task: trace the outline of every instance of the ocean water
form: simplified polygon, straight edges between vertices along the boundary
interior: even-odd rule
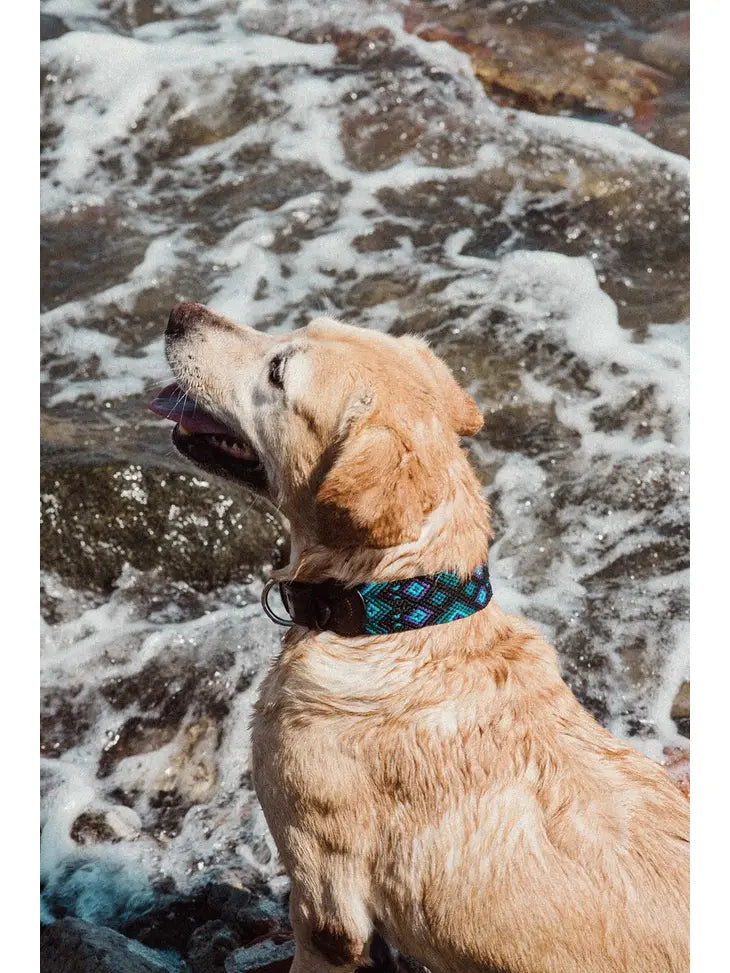
[[[152,389],[167,379],[162,336],[169,307],[178,299],[199,301],[250,325],[273,331],[298,327],[323,312],[369,328],[424,334],[479,402],[486,420],[470,451],[495,514],[490,568],[497,602],[534,620],[557,646],[566,679],[583,703],[611,730],[658,760],[666,747],[688,745],[669,715],[674,695],[688,673],[688,161],[634,132],[631,112],[606,124],[589,111],[538,114],[497,103],[476,79],[467,53],[413,34],[406,4],[353,2],[46,0],[41,8],[58,35],[42,43],[42,413],[47,533],[73,545],[65,556],[47,543],[42,586],[42,867],[44,911],[112,923],[147,908],[160,894],[214,880],[287,887],[250,782],[248,721],[258,685],[277,650],[280,634],[261,614],[257,596],[278,549],[264,544],[239,577],[214,578],[171,532],[185,512],[187,486],[167,487],[184,467],[170,448],[167,428],[143,409]],[[642,4],[633,21],[622,5],[575,3],[562,7],[574,41],[600,47],[621,32],[627,58],[674,4]],[[199,475],[192,486],[210,494],[211,508],[187,514],[189,526],[225,538],[246,533],[260,509]],[[122,504],[154,549],[142,564],[133,545],[101,579],[95,573],[120,531]],[[488,3],[486,14],[505,24],[512,6],[536,29],[548,29],[556,5]],[[83,487],[92,468],[115,487],[92,502]],[[89,584],[68,573],[68,552],[89,559]],[[78,528],[69,541],[63,531],[70,517]],[[72,473],[81,487],[59,492]]]

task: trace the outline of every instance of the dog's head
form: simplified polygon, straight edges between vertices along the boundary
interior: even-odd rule
[[[460,456],[459,437],[476,433],[483,421],[475,402],[459,387],[448,368],[416,337],[399,338],[321,318],[288,335],[274,337],[234,323],[197,304],[179,304],[172,310],[166,334],[166,353],[177,382],[154,401],[153,410],[177,422],[172,438],[177,449],[204,469],[231,478],[270,497],[292,521],[328,546],[389,547],[417,539],[426,518],[444,499],[450,465]]]

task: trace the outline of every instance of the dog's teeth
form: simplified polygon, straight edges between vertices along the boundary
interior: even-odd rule
[[[245,460],[251,460],[256,457],[252,450],[242,444],[231,438],[217,435],[210,435],[209,440],[212,445],[221,450],[238,459]]]

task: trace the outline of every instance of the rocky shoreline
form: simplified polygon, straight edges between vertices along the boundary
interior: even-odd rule
[[[41,973],[69,973],[80,970],[93,970],[97,973],[158,973],[163,970],[190,973],[287,973],[294,954],[293,936],[288,921],[285,900],[273,900],[264,889],[241,889],[213,883],[193,895],[163,900],[155,909],[116,928],[101,926],[70,917],[61,918],[41,929]],[[420,964],[389,949],[382,940],[375,939],[371,952],[372,964],[366,969],[374,973],[428,973]]]
[[[442,3],[374,2],[242,5],[140,0],[78,7],[56,0],[43,16],[43,173],[41,602],[42,973],[284,972],[293,955],[284,879],[251,786],[247,726],[253,699],[280,639],[258,609],[262,580],[287,557],[287,535],[275,509],[193,471],[173,452],[166,429],[145,408],[154,388],[167,380],[160,334],[173,301],[197,299],[264,329],[295,328],[322,311],[366,326],[422,334],[470,389],[486,418],[469,451],[495,515],[494,581],[502,607],[530,616],[556,644],[569,686],[600,721],[664,763],[680,788],[689,793],[689,684],[684,653],[687,600],[686,336],[688,331],[688,11],[670,0],[564,5],[507,3]],[[374,971],[422,969],[376,945]],[[103,66],[116,62],[125,84],[112,85]]]

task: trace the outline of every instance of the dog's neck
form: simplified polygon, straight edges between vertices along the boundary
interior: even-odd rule
[[[319,581],[334,579],[351,585],[374,580],[387,580],[433,574],[442,571],[452,571],[467,577],[479,564],[486,563],[491,533],[488,504],[482,495],[474,472],[462,453],[449,467],[442,501],[425,519],[419,537],[414,541],[389,548],[353,547],[336,548],[323,544],[307,525],[292,521],[290,564],[276,575],[281,579]]]

